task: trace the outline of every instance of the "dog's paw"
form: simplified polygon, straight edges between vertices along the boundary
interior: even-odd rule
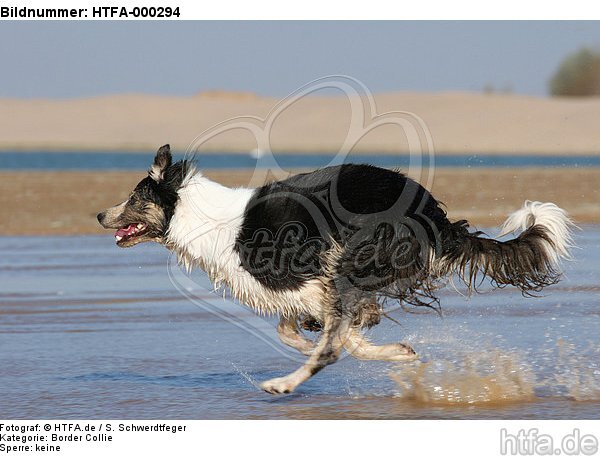
[[[296,386],[289,378],[285,377],[281,377],[279,378],[274,378],[270,380],[264,382],[260,384],[261,389],[268,393],[273,394],[284,394],[293,392]]]
[[[404,343],[397,343],[398,350],[401,351],[405,352],[405,354],[410,355],[416,355],[416,353],[412,347],[408,344]]]

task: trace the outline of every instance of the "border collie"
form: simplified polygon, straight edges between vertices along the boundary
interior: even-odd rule
[[[216,285],[228,287],[235,298],[260,313],[279,316],[278,332],[282,342],[297,349],[308,357],[307,362],[292,374],[264,382],[260,386],[269,393],[289,393],[326,366],[336,361],[343,349],[361,360],[412,361],[418,357],[410,346],[399,343],[376,346],[366,339],[360,330],[378,323],[387,296],[408,305],[437,307],[438,301],[434,293],[450,275],[458,276],[472,291],[486,276],[496,288],[513,285],[529,296],[560,279],[559,262],[570,255],[572,224],[565,211],[552,203],[528,202],[504,222],[501,236],[520,230],[519,236],[503,242],[469,231],[467,220],[450,222],[439,202],[421,185],[399,172],[367,165],[345,164],[298,175],[254,189],[225,187],[206,178],[188,160],[173,163],[169,145],[159,148],[147,177],[141,180],[127,200],[98,214],[97,219],[104,228],[116,230],[115,237],[118,247],[129,247],[141,242],[155,241],[174,251],[187,267],[201,267]],[[322,332],[315,342],[302,334],[302,328]]]

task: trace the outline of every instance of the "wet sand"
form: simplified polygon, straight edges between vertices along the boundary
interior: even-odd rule
[[[452,220],[466,218],[475,226],[496,226],[506,218],[507,214],[521,206],[525,199],[554,202],[567,210],[577,223],[600,223],[600,168],[528,169],[455,169],[443,168],[435,171],[432,190],[435,197],[446,204],[449,216]],[[143,172],[0,172],[0,203],[4,216],[0,218],[0,235],[50,235],[102,234],[94,215],[101,210],[124,200],[139,180],[145,176]],[[246,186],[251,182],[251,172],[245,170],[207,171],[207,176],[229,186]]]

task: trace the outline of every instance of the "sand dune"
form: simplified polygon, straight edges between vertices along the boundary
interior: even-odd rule
[[[184,151],[197,135],[217,123],[236,116],[251,115],[264,118],[279,100],[246,93],[206,92],[192,97],[170,97],[146,95],[124,95],[65,100],[42,100],[0,99],[0,150],[67,149],[151,150],[168,141],[177,149]],[[424,120],[431,133],[437,153],[543,153],[547,154],[570,153],[600,154],[600,98],[568,99],[539,98],[509,95],[462,93],[385,93],[374,96],[378,113],[396,110],[412,112]],[[350,102],[343,96],[312,96],[300,100],[283,111],[274,122],[271,131],[271,148],[283,151],[337,151],[344,140],[350,124]],[[387,125],[374,130],[359,141],[355,149],[364,152],[404,152],[408,150],[408,141],[400,128]],[[238,151],[253,150],[257,145],[253,136],[238,129],[221,134],[205,145],[204,149]]]

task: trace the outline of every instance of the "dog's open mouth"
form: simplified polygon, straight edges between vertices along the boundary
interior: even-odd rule
[[[115,233],[115,239],[117,244],[123,244],[129,241],[141,236],[147,232],[147,225],[143,223],[136,223],[126,226],[128,227],[118,229]]]

